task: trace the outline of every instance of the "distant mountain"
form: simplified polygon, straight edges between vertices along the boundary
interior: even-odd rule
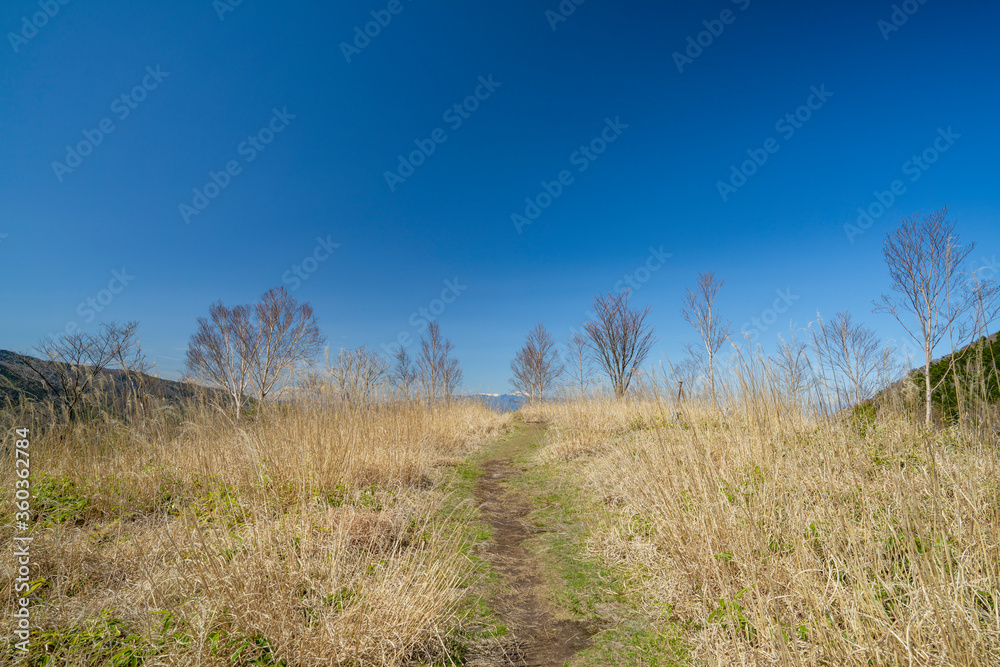
[[[472,394],[465,397],[481,402],[489,408],[501,412],[511,412],[515,411],[521,407],[525,401],[523,396],[516,394]]]
[[[37,375],[26,366],[21,355],[5,350],[0,350],[0,404],[6,404],[8,397],[12,402],[17,403],[26,398],[37,401],[44,399],[48,394],[47,388]]]
[[[8,400],[16,404],[23,400],[42,401],[51,397],[51,392],[34,371],[25,362],[26,358],[50,380],[56,387],[56,363],[0,349],[0,407],[5,406]],[[194,396],[201,388],[188,383],[177,382],[146,375],[146,386],[151,395],[171,400]],[[111,394],[117,400],[125,395],[125,374],[119,370],[104,370],[94,379],[97,387]]]

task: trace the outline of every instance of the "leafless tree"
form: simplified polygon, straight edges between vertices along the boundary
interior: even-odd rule
[[[571,385],[579,390],[580,397],[584,396],[591,381],[591,359],[588,350],[588,338],[576,331],[570,338],[567,348],[567,354],[566,369]]]
[[[397,389],[402,393],[405,400],[409,400],[414,385],[417,379],[417,370],[412,361],[405,348],[400,347],[398,351],[393,355],[394,363],[391,373],[391,380]]]
[[[147,380],[153,368],[142,351],[141,344],[138,338],[138,322],[132,321],[120,328],[120,342],[117,346],[113,361],[117,364],[122,373],[125,397],[126,411],[135,416],[145,425],[150,407],[150,400]]]
[[[260,302],[254,305],[256,339],[251,347],[250,378],[257,400],[263,402],[276,386],[279,390],[291,380],[291,375],[297,365],[311,360],[319,353],[325,341],[315,320],[312,308],[308,303],[300,303],[290,295],[284,287],[270,289],[262,295]]]
[[[220,301],[210,306],[208,317],[197,318],[197,330],[190,338],[186,356],[186,372],[188,376],[224,390],[232,398],[237,420],[241,415],[251,383],[251,368],[254,362],[257,333],[253,324],[252,309],[248,306],[225,307]]]
[[[621,292],[595,296],[594,309],[595,318],[584,324],[592,356],[608,377],[617,399],[623,398],[633,377],[641,366],[655,341],[652,328],[645,321],[649,313],[649,307],[641,311],[629,307],[629,289]]]
[[[511,383],[515,390],[526,395],[530,401],[541,400],[554,381],[561,375],[564,369],[552,338],[543,325],[539,323],[528,334],[524,345],[517,353],[511,364],[512,378]]]
[[[30,357],[23,355],[22,360],[41,380],[46,387],[65,408],[70,419],[76,419],[81,404],[88,392],[93,389],[96,378],[121,354],[128,355],[122,349],[129,344],[136,325],[133,321],[123,326],[112,323],[102,325],[98,333],[92,334],[81,332],[70,333],[44,339],[34,349],[42,359],[48,359],[51,363],[44,366],[38,364]]]
[[[457,359],[451,355],[453,348],[450,341],[446,341],[446,347],[448,354],[445,355],[442,376],[443,382],[444,398],[449,401],[455,393],[460,387],[463,376],[463,371]]]
[[[700,355],[704,362],[712,403],[717,406],[715,383],[715,360],[718,352],[732,333],[731,323],[720,318],[715,310],[715,301],[724,283],[722,279],[716,280],[712,272],[699,274],[697,285],[694,289],[688,289],[682,310],[682,316],[701,336],[705,355]]]
[[[905,218],[897,228],[887,233],[882,250],[890,273],[892,294],[884,294],[875,303],[875,312],[891,313],[924,352],[924,375],[925,423],[932,423],[932,394],[950,373],[945,373],[937,385],[932,383],[930,369],[935,350],[946,338],[950,338],[952,350],[957,349],[955,339],[964,340],[983,323],[975,320],[995,314],[1000,294],[996,281],[967,281],[962,268],[976,244],[961,245],[954,223],[948,221],[947,206],[929,215]],[[953,354],[952,364],[958,359]]]
[[[259,303],[229,308],[218,302],[210,307],[208,318],[198,318],[198,330],[190,339],[186,357],[186,372],[190,376],[222,389],[232,398],[238,420],[249,395],[262,402],[277,387],[282,387],[289,381],[296,365],[314,357],[321,349],[324,339],[314,318],[311,306],[299,303],[281,287],[264,292]]]
[[[842,311],[828,324],[817,314],[817,321],[810,324],[811,347],[816,357],[820,376],[833,387],[838,408],[849,402],[859,404],[873,396],[881,385],[885,384],[893,364],[891,347],[885,346],[874,330],[861,323],[855,321],[850,313]]]
[[[340,353],[331,370],[336,385],[342,398],[346,401],[356,403],[369,401],[374,395],[379,385],[389,372],[389,364],[385,359],[376,353],[368,350],[364,345],[354,350],[341,349]]]
[[[789,398],[797,403],[804,398],[813,386],[813,382],[807,344],[799,341],[793,329],[791,340],[787,341],[779,334],[778,351],[773,360],[773,364],[780,374],[781,381]]]
[[[429,401],[441,399],[449,400],[462,381],[462,370],[456,358],[452,356],[454,348],[450,340],[445,339],[441,336],[439,323],[435,321],[430,324],[426,335],[421,338],[421,350],[417,362],[417,371],[425,394]]]

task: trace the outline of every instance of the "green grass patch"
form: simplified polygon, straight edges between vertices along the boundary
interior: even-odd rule
[[[594,637],[595,646],[581,653],[574,662],[579,667],[602,667],[608,665],[642,665],[648,667],[672,667],[690,664],[690,659],[683,632],[675,627],[652,627],[633,622],[628,622],[604,631]]]
[[[35,520],[41,525],[52,525],[67,522],[84,523],[89,504],[86,489],[67,476],[41,476],[32,482],[32,492],[34,496],[32,507],[35,513]]]

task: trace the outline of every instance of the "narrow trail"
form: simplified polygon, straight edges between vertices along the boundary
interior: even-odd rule
[[[515,467],[514,461],[543,437],[545,424],[528,423],[522,433],[499,445],[493,455],[482,464],[483,472],[473,494],[484,517],[494,528],[493,540],[486,545],[482,554],[490,563],[502,582],[500,588],[488,602],[509,628],[513,636],[514,650],[488,664],[519,665],[534,667],[562,666],[577,653],[590,645],[590,633],[583,625],[573,621],[557,619],[545,596],[544,565],[523,544],[540,530],[529,525],[530,499],[512,490],[504,483],[524,473],[522,469]]]

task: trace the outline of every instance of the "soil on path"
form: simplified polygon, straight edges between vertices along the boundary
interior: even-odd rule
[[[522,432],[499,446],[492,457],[482,464],[483,474],[478,481],[474,496],[484,517],[494,528],[493,540],[485,547],[483,555],[491,564],[501,581],[499,589],[488,602],[511,631],[513,640],[508,648],[497,652],[506,655],[478,656],[477,665],[562,666],[577,653],[590,645],[589,632],[580,623],[556,618],[554,610],[545,600],[543,564],[522,544],[539,531],[528,524],[531,501],[507,487],[504,483],[524,472],[514,466],[514,460],[542,437],[544,424],[528,423]]]

